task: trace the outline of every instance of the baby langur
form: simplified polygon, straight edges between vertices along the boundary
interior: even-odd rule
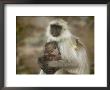
[[[47,65],[48,67],[59,68],[55,73],[56,74],[87,74],[91,73],[89,71],[89,67],[87,55],[85,47],[81,41],[76,36],[72,35],[72,34],[69,30],[67,23],[67,22],[63,21],[65,20],[59,19],[57,19],[51,22],[50,23],[47,28],[46,34],[47,38],[47,43],[52,41],[56,41],[58,45],[60,53],[61,53],[61,60],[53,60],[48,62]],[[45,71],[44,73],[42,69],[40,73],[41,74],[45,74]]]
[[[58,43],[55,41],[50,41],[52,42],[47,42],[45,45],[42,57],[39,57],[38,61],[41,69],[44,70],[42,71],[46,73],[44,74],[53,74],[59,69],[61,68],[53,67],[48,67],[48,63],[49,61],[53,61],[54,59],[54,61],[58,60],[56,61],[61,60],[61,54],[58,47]]]

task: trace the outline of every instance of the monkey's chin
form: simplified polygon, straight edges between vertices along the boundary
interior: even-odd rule
[[[53,34],[51,35],[54,37],[59,37],[61,35]]]

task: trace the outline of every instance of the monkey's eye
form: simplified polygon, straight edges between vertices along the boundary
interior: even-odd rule
[[[58,30],[61,30],[62,28],[62,26],[54,24],[53,25],[52,23],[51,28]]]

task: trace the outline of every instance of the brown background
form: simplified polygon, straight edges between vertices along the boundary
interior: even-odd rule
[[[17,16],[16,19],[16,36],[17,42],[16,50],[17,48],[16,57],[16,73],[19,74],[38,74],[40,70],[39,66],[37,62],[38,57],[41,55],[44,43],[45,37],[45,31],[47,26],[50,21],[55,19],[57,18],[61,18],[68,22],[69,28],[70,26],[70,30],[74,35],[78,36],[85,45],[87,48],[87,53],[89,58],[91,73],[92,75],[94,72],[94,17],[92,16],[73,16],[51,16],[53,17],[49,16],[43,17],[39,16],[35,17],[27,16]]]

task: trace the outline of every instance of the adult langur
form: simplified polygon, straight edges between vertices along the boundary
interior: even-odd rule
[[[53,41],[57,42],[59,50],[61,54],[61,60],[55,60],[49,61],[46,63],[47,67],[58,68],[60,69],[56,70],[54,74],[89,74],[90,72],[89,68],[88,59],[85,47],[83,43],[81,42],[79,38],[73,35],[70,31],[68,27],[67,22],[63,21],[65,20],[59,19],[57,19],[49,23],[48,27],[47,28],[46,34],[47,38],[47,43],[49,42],[53,42]],[[40,74],[47,74],[42,70],[41,69]]]

